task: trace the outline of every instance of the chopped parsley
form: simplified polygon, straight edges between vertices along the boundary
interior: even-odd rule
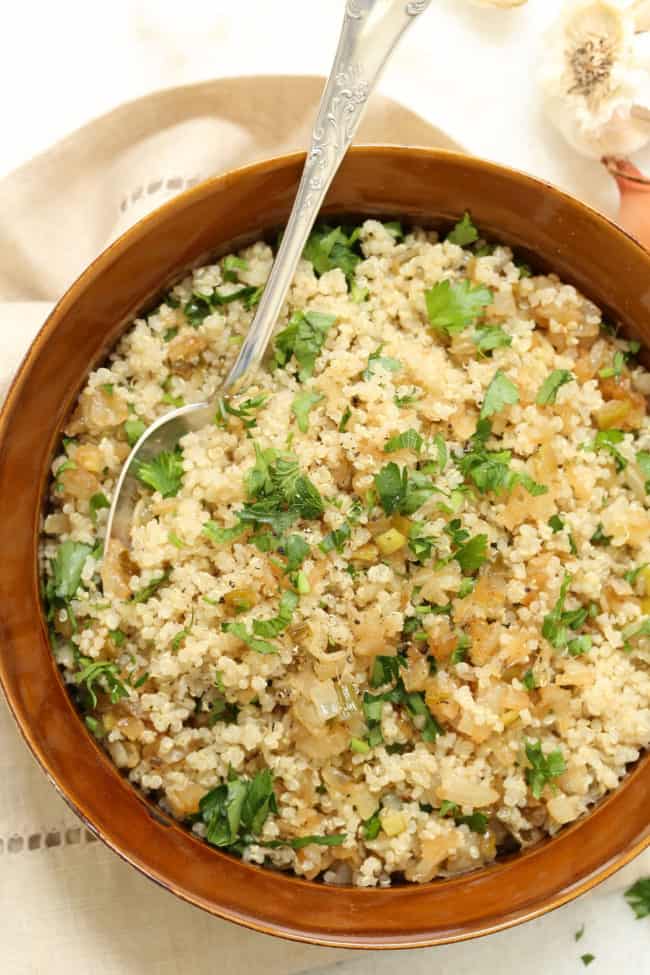
[[[128,443],[132,448],[146,430],[146,425],[142,420],[136,419],[129,419],[124,422],[123,427]]]
[[[488,540],[486,534],[481,534],[471,538],[456,550],[453,557],[459,564],[464,575],[470,575],[477,571],[484,563],[487,559],[487,548]]]
[[[360,228],[356,228],[349,232],[341,226],[334,228],[323,224],[316,226],[309,236],[303,252],[303,257],[312,263],[316,275],[320,276],[335,268],[340,268],[345,274],[349,287],[353,281],[356,267],[362,259],[359,246]]]
[[[484,355],[497,349],[503,347],[509,347],[512,343],[512,337],[507,334],[501,326],[483,325],[478,328],[472,335],[472,339],[478,351]]]
[[[219,399],[217,409],[216,421],[219,426],[228,427],[228,416],[232,416],[240,419],[245,429],[248,430],[254,428],[257,424],[257,419],[256,414],[265,404],[268,398],[268,394],[260,394],[258,396],[246,399],[238,406],[234,406],[228,398],[223,397]]]
[[[483,835],[487,832],[488,824],[488,816],[480,812],[475,812],[466,816],[461,814],[457,803],[447,800],[442,800],[438,813],[441,818],[452,816],[457,825],[467,825],[474,832]]]
[[[576,610],[565,610],[565,603],[568,590],[572,577],[567,573],[565,573],[558,598],[553,608],[544,618],[542,628],[542,634],[554,648],[560,650],[567,647],[571,638],[571,631],[579,630],[586,620],[590,613],[589,608],[582,607]],[[574,649],[585,646],[584,643],[575,645]]]
[[[229,848],[239,853],[244,846],[255,841],[255,837],[259,835],[269,814],[278,811],[273,786],[273,778],[270,769],[265,769],[259,772],[251,779],[240,777],[231,769],[228,776],[228,780],[206,794],[200,800],[198,817],[206,827],[206,841],[212,845],[222,848]]]
[[[510,450],[488,451],[485,445],[492,432],[490,421],[481,419],[466,451],[456,457],[456,464],[467,481],[471,482],[481,493],[493,492],[497,494],[512,490],[519,484],[532,495],[536,496],[546,493],[548,489],[545,485],[540,484],[526,473],[512,470],[509,465],[512,456]]]
[[[297,394],[291,405],[291,410],[296,418],[298,426],[301,432],[307,433],[309,426],[309,414],[312,408],[326,397],[321,393],[314,391],[306,390]]]
[[[119,669],[115,662],[95,661],[83,657],[79,660],[83,665],[81,670],[75,675],[74,680],[77,685],[83,687],[88,696],[91,709],[95,709],[97,705],[96,686],[110,694],[110,700],[114,704],[123,698],[129,696],[129,692],[127,688],[118,677]]]
[[[541,741],[534,742],[528,741],[525,747],[526,756],[531,766],[525,770],[525,777],[532,794],[536,799],[540,799],[546,785],[551,784],[553,780],[565,772],[567,767],[562,752],[558,749],[546,755],[542,752]]]
[[[591,544],[597,546],[605,546],[611,544],[612,537],[607,535],[604,531],[603,522],[599,522],[595,531],[590,539]]]
[[[299,850],[304,848],[309,845],[316,845],[332,847],[342,845],[346,839],[346,834],[332,834],[328,835],[311,835],[284,840],[277,840],[267,841],[259,844],[267,848],[277,848],[287,846],[295,850]]]
[[[626,357],[622,350],[617,350],[614,355],[612,365],[608,367],[601,368],[598,373],[599,377],[603,379],[614,378],[620,377],[624,366]]]
[[[394,358],[382,355],[383,345],[380,345],[374,352],[370,354],[366,368],[362,371],[362,378],[366,381],[370,380],[378,367],[392,373],[398,372],[402,369],[402,365],[400,361]]]
[[[323,347],[329,330],[336,321],[336,316],[314,311],[294,312],[286,328],[276,335],[273,357],[274,365],[278,367],[286,367],[293,356],[298,367],[297,377],[300,382],[304,382],[312,376],[316,361]]]
[[[636,462],[642,475],[645,479],[645,489],[646,493],[650,493],[650,451],[641,450],[636,453]]]
[[[627,461],[617,449],[615,445],[621,443],[625,436],[623,430],[613,429],[600,430],[596,435],[595,439],[583,445],[584,450],[604,451],[609,453],[614,460],[617,472],[623,471],[627,466]]]
[[[207,521],[202,528],[202,533],[215,543],[220,545],[227,544],[240,536],[247,530],[247,526],[239,521],[235,526],[227,528],[222,528],[212,521]]]
[[[194,293],[190,299],[183,307],[183,312],[190,325],[195,328],[202,324],[205,318],[212,313],[216,308],[239,300],[243,301],[245,307],[248,311],[259,302],[263,289],[262,287],[244,286],[238,289],[224,293],[214,289],[210,294]]]
[[[114,630],[110,630],[108,634],[114,645],[119,648],[124,644],[126,640],[126,636],[124,632],[119,629]]]
[[[480,413],[480,419],[485,419],[502,410],[505,406],[516,404],[519,400],[519,393],[516,386],[501,370],[497,370],[486,391],[482,407]]]
[[[392,462],[382,468],[374,478],[374,484],[380,503],[387,515],[397,512],[404,515],[411,515],[426,502],[436,490],[430,478],[420,472],[410,472],[405,468],[400,469],[396,463]]]
[[[164,499],[177,495],[182,485],[183,475],[182,450],[178,447],[173,451],[162,451],[150,460],[138,463],[136,474],[137,478],[144,484],[159,492]]]
[[[246,476],[246,488],[250,501],[237,513],[240,523],[262,526],[267,524],[275,533],[283,533],[296,519],[319,520],[324,511],[324,502],[318,490],[308,477],[300,472],[298,461],[294,454],[279,452],[273,448],[260,448],[259,444],[255,443],[256,463]]]
[[[559,515],[555,514],[549,519],[548,524],[552,529],[554,534],[560,531],[564,528],[564,523]]]
[[[94,525],[97,525],[97,512],[102,509],[106,509],[110,508],[110,503],[103,492],[99,492],[92,495],[89,501],[89,514]]]
[[[276,616],[267,620],[253,620],[251,630],[242,622],[226,622],[222,624],[222,630],[232,634],[241,640],[252,650],[261,654],[273,654],[279,652],[279,646],[268,641],[283,633],[290,624],[299,599],[298,594],[291,590],[285,590],[282,595],[278,612]]]
[[[632,641],[642,637],[650,637],[650,617],[647,617],[639,624],[634,623],[624,629],[622,633],[624,640],[623,648],[627,653],[631,652],[633,648]]]
[[[81,575],[87,559],[91,554],[92,550],[91,546],[83,543],[66,540],[59,547],[53,565],[53,590],[52,595],[65,603],[69,602],[74,596],[81,584]]]
[[[473,285],[467,280],[463,280],[458,283],[453,283],[448,280],[443,280],[424,292],[428,319],[433,329],[444,334],[451,335],[460,333],[469,325],[475,322],[485,307],[491,304],[493,299],[492,291],[481,285]]]
[[[634,912],[637,919],[641,919],[650,916],[650,877],[642,877],[626,891],[624,895],[628,903]]]
[[[159,576],[154,578],[145,586],[136,592],[133,596],[133,602],[138,603],[146,603],[168,579],[171,573],[171,569],[167,569]]]
[[[346,405],[346,408],[342,415],[341,419],[338,426],[338,432],[345,432],[346,429],[352,414],[350,407]]]
[[[222,274],[224,281],[234,282],[238,282],[238,271],[242,270],[244,271],[248,270],[249,266],[247,261],[235,255],[228,255],[223,259],[222,266]]]
[[[576,380],[573,375],[569,370],[558,369],[550,373],[540,386],[536,398],[537,405],[551,405],[555,403],[558,391],[562,386]]]
[[[532,669],[530,669],[522,676],[521,681],[522,685],[526,688],[527,691],[531,691],[537,689],[538,685],[536,678]]]
[[[585,924],[583,923],[579,929],[575,932],[574,937],[575,942],[579,942],[582,938],[584,934],[585,930]]]
[[[595,959],[595,956],[591,953],[585,953],[581,955],[581,960],[584,966],[586,967],[592,963]]]
[[[404,449],[409,449],[419,453],[421,451],[424,441],[421,435],[415,429],[410,429],[390,438],[385,444],[383,449],[385,453],[392,453]]]
[[[462,247],[466,247],[471,244],[476,242],[479,236],[476,228],[473,224],[469,212],[466,211],[460,221],[458,221],[447,237],[448,241]]]
[[[376,811],[367,819],[362,824],[362,833],[365,840],[375,840],[381,831],[381,818],[380,820],[381,807],[378,807]]]
[[[389,656],[379,655],[375,658],[371,672],[370,679],[370,686],[374,688],[378,688],[386,684],[399,680],[399,669],[407,666],[406,658],[399,654],[394,656]]]
[[[326,535],[319,544],[320,550],[326,554],[332,551],[342,552],[346,541],[351,537],[351,528],[349,522],[345,521],[340,528],[333,530]]]
[[[412,393],[401,395],[396,394],[393,398],[394,403],[401,409],[408,407],[419,400],[420,394],[416,387],[413,387]]]

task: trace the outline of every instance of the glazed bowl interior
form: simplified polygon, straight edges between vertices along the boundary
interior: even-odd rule
[[[50,778],[74,808],[114,850],[154,880],[207,911],[258,930],[319,944],[355,947],[423,946],[477,936],[531,918],[576,896],[619,867],[650,843],[647,798],[650,788],[650,758],[640,760],[621,785],[588,816],[535,847],[470,874],[428,884],[376,889],[334,888],[248,865],[202,843],[144,799],[119,773],[86,730],[63,685],[52,657],[40,603],[37,564],[38,533],[51,460],[66,418],[90,370],[100,363],[133,317],[147,307],[186,270],[283,225],[289,212],[304,158],[296,155],[265,162],[213,179],[182,195],[138,224],[94,262],[59,303],[28,353],[2,411],[0,430],[0,679],[24,737]],[[352,150],[329,193],[324,215],[382,216],[430,226],[451,222],[467,209],[484,234],[509,244],[540,270],[552,269],[582,290],[622,326],[624,333],[650,347],[650,258],[641,246],[591,209],[534,179],[479,160],[441,151],[374,147]]]

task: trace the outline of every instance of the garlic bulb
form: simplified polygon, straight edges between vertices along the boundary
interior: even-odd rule
[[[546,114],[578,152],[597,159],[605,155],[629,155],[650,141],[650,75],[647,61],[643,58],[638,37],[650,20],[650,1],[643,0],[624,7],[604,0],[578,0],[571,4],[549,36],[547,49],[543,60],[541,81]]]

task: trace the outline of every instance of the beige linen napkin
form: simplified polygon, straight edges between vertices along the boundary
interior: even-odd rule
[[[163,91],[126,104],[78,131],[0,182],[0,399],[29,344],[53,304],[86,265],[128,226],[181,190],[210,175],[272,155],[305,148],[323,82],[320,78],[271,76],[221,80]],[[297,972],[337,960],[341,952],[286,944],[213,919],[150,883],[87,833],[29,755],[2,698],[0,702],[0,894],[1,970],[12,975],[71,975],[92,970],[94,975],[164,975],[250,972],[260,968],[268,975]],[[357,141],[458,147],[419,116],[378,95],[371,102]]]

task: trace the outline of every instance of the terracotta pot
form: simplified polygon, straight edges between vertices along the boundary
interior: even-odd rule
[[[476,872],[450,880],[382,889],[333,888],[250,866],[205,845],[142,798],[118,772],[85,729],[68,696],[52,658],[39,599],[37,560],[38,530],[49,466],[64,422],[90,369],[101,361],[130,320],[188,268],[281,225],[289,212],[303,160],[298,154],[254,165],[212,180],[180,196],[135,226],[92,264],[59,303],[32,346],[13,385],[0,418],[0,678],[23,735],[44,770],[91,829],[134,866],[181,897],[217,915],[261,931],[325,945],[364,947],[425,946],[473,937],[531,918],[578,896],[649,845],[650,757],[642,758],[620,787],[588,815],[549,841]],[[623,331],[649,345],[650,257],[635,240],[586,206],[533,178],[475,159],[438,151],[374,147],[352,150],[328,195],[327,214],[378,215],[433,225],[454,220],[467,208],[484,232],[516,247],[539,268],[553,269],[580,288],[623,325]]]

